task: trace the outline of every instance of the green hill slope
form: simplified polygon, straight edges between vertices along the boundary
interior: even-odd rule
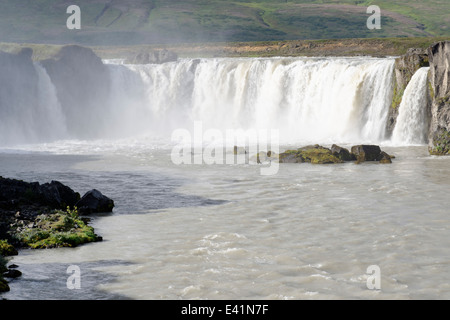
[[[385,0],[369,1],[347,0],[300,0],[284,1],[254,0],[250,1],[204,0],[64,0],[1,0],[0,5],[0,42],[69,43],[77,43],[87,45],[118,45],[189,42],[246,41],[266,41],[270,40],[401,37],[450,36],[450,0]],[[365,12],[370,4],[376,4],[381,8],[382,24],[381,30],[369,30],[366,26],[366,22],[370,15]],[[66,21],[69,16],[65,11],[70,4],[77,4],[81,9],[81,30],[67,30]]]

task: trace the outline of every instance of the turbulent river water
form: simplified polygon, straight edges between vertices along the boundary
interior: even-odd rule
[[[18,144],[2,147],[0,154],[0,175],[42,183],[57,180],[82,193],[96,187],[116,202],[113,213],[92,215],[91,224],[104,240],[74,248],[43,250],[23,250],[10,261],[18,265],[24,275],[10,282],[11,291],[0,296],[9,299],[422,299],[450,299],[450,238],[448,210],[448,190],[450,186],[450,158],[430,156],[420,136],[424,133],[397,129],[396,140],[385,137],[384,129],[392,91],[392,59],[371,59],[236,59],[189,60],[158,66],[138,66],[110,65],[116,84],[133,74],[146,89],[138,108],[150,97],[152,120],[158,115],[158,132],[170,132],[179,127],[189,129],[193,120],[200,120],[206,126],[220,130],[231,128],[280,128],[280,150],[313,142],[328,144],[339,142],[346,147],[362,142],[376,142],[387,152],[396,156],[392,164],[382,165],[377,163],[320,165],[302,164],[280,164],[276,174],[263,176],[258,163],[175,164],[172,157],[173,141],[150,134],[136,138],[92,140],[69,139],[35,144]],[[422,100],[418,98],[405,103],[404,115],[399,117],[400,128],[406,128],[402,122],[422,123],[414,103]],[[81,273],[80,290],[67,289],[68,266],[78,266]],[[372,290],[366,285],[371,274],[366,270],[372,265],[379,266],[381,289]],[[136,119],[130,112],[126,130],[117,123],[117,130],[124,133]],[[115,90],[129,106],[136,106],[137,101]],[[424,87],[419,74],[414,84],[414,95]]]
[[[1,154],[0,170],[18,178],[35,181],[59,180],[82,192],[94,186],[113,198],[117,204],[113,214],[93,216],[92,224],[105,241],[68,249],[36,250],[23,250],[12,261],[20,266],[23,276],[11,282],[11,292],[1,295],[9,299],[126,299],[353,299],[366,298],[395,299],[450,298],[450,264],[447,190],[450,184],[450,159],[430,157],[424,147],[384,148],[397,156],[392,165],[365,164],[357,165],[352,163],[335,165],[284,164],[274,176],[262,176],[257,165],[171,165],[169,150],[146,150],[102,155]],[[65,284],[69,276],[66,271],[70,265],[78,265],[81,271],[81,290],[68,290]],[[381,271],[381,290],[367,289],[367,267],[378,264]]]

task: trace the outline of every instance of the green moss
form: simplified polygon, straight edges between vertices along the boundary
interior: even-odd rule
[[[429,93],[432,100],[436,99],[435,98],[435,93],[433,87],[431,83],[432,82],[428,80],[427,83],[428,83]]]
[[[404,92],[405,89],[403,88],[399,90],[396,85],[394,88],[394,90],[393,97],[391,105],[392,108],[395,109],[399,107],[401,103]]]
[[[305,160],[305,162],[309,162],[313,164],[325,164],[338,163],[342,163],[343,161],[339,159],[339,158],[332,154],[331,150],[321,147],[317,147],[319,148],[313,148],[301,149],[301,152],[300,150],[302,156]]]
[[[80,219],[76,210],[70,210],[68,207],[67,211],[57,210],[54,214],[37,216],[34,227],[22,231],[15,235],[16,239],[25,246],[32,248],[74,247],[84,243],[99,241],[101,238],[94,233],[94,229],[86,224],[83,220]]]
[[[305,162],[315,164],[324,164],[339,163],[343,163],[343,161],[333,154],[330,149],[317,145],[309,146],[297,149],[298,150],[287,150],[280,154],[280,162],[284,162],[284,159],[288,159],[292,160],[293,158],[299,163]]]
[[[0,240],[0,256],[9,256],[16,255],[18,254],[16,249],[10,244],[9,244],[7,240]]]

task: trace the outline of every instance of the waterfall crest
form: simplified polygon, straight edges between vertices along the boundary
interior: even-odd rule
[[[131,65],[127,67],[140,76],[145,89],[141,98],[149,117],[147,124],[158,132],[169,131],[179,128],[189,128],[194,121],[201,121],[205,129],[212,128],[221,130],[234,129],[279,130],[282,142],[287,143],[293,142],[364,141],[380,141],[384,139],[386,118],[392,92],[391,84],[394,61],[390,59],[326,58],[245,58],[241,59],[222,58],[218,59],[187,59],[172,63],[157,65]]]
[[[392,87],[394,58],[288,58],[238,58],[184,59],[163,64],[127,65],[120,61],[103,61],[106,72],[94,76],[97,83],[103,84],[100,89],[90,88],[85,83],[71,92],[71,88],[79,83],[81,75],[75,75],[75,82],[69,73],[54,79],[55,70],[46,73],[46,66],[35,62],[28,65],[9,66],[1,75],[0,100],[0,146],[68,139],[124,139],[141,136],[157,136],[169,138],[175,129],[192,130],[193,123],[200,120],[204,129],[233,130],[279,130],[280,144],[339,143],[380,143],[385,141],[386,122],[393,92]],[[396,144],[404,145],[424,142],[426,130],[425,100],[427,68],[421,68],[414,77],[404,94],[397,125],[391,138]],[[77,102],[84,89],[88,90],[81,101]],[[70,82],[65,85],[60,84],[65,79]],[[84,67],[83,76],[90,70]]]

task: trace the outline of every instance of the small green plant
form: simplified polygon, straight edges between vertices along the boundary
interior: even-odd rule
[[[79,215],[78,212],[77,207],[74,207],[74,208],[72,211],[68,205],[66,211],[66,212],[68,215],[74,219],[78,219]]]

